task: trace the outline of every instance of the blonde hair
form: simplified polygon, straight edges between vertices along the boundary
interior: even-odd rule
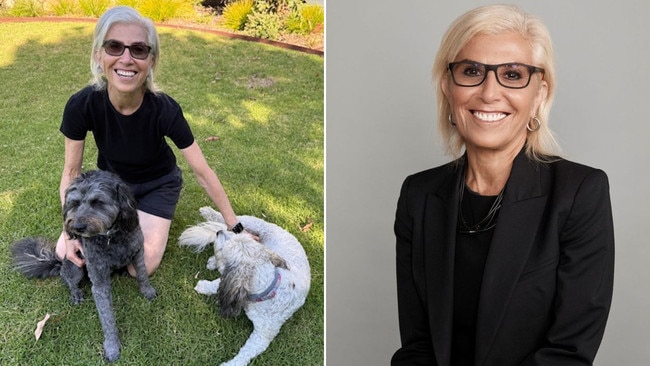
[[[488,5],[471,10],[462,15],[453,22],[443,37],[433,65],[433,79],[436,86],[438,113],[438,128],[448,153],[456,158],[461,155],[464,142],[462,137],[449,121],[451,106],[443,92],[443,85],[448,68],[448,64],[452,62],[471,39],[480,34],[498,34],[504,32],[514,32],[524,37],[532,46],[534,65],[545,70],[543,77],[548,86],[546,98],[542,102],[537,112],[537,116],[541,123],[539,129],[534,132],[529,132],[526,145],[526,154],[532,159],[539,161],[548,161],[551,157],[560,155],[560,147],[548,125],[548,119],[556,87],[556,78],[553,49],[549,31],[540,19],[524,12],[514,5]]]
[[[154,70],[159,61],[160,53],[160,45],[158,33],[151,19],[144,17],[133,8],[126,6],[117,6],[105,11],[96,24],[90,58],[90,69],[93,76],[90,83],[95,89],[100,90],[106,89],[107,83],[102,69],[95,56],[101,49],[107,33],[114,24],[134,24],[142,27],[147,35],[147,43],[151,48],[151,54],[153,62],[146,79],[145,84],[145,88],[152,93],[156,93],[159,91],[154,82]]]

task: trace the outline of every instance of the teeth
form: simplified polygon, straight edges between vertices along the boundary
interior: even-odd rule
[[[492,113],[478,112],[474,112],[473,115],[479,119],[485,121],[489,122],[493,122],[498,121],[506,117],[507,115],[503,113]]]
[[[136,73],[132,71],[120,70],[116,70],[116,72],[119,76],[128,77],[133,77]]]

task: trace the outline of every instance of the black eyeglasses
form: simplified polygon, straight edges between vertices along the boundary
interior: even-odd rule
[[[142,60],[146,59],[151,51],[151,47],[143,43],[134,43],[128,46],[123,43],[119,41],[113,40],[105,40],[102,45],[108,55],[115,56],[122,56],[125,50],[125,49],[129,49],[131,57]]]
[[[509,63],[494,65],[489,65],[467,60],[455,62],[448,65],[453,80],[456,85],[464,87],[473,87],[482,84],[485,80],[489,71],[494,71],[498,83],[506,88],[519,89],[525,88],[529,85],[532,75],[536,72],[545,73],[544,69],[529,65],[518,63]]]

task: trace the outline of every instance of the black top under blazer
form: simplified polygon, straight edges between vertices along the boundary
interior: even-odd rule
[[[547,365],[545,366],[591,365],[602,339],[612,299],[614,266],[614,236],[608,179],[603,171],[561,159],[551,163],[532,162],[522,151],[515,160],[507,183],[485,266],[478,306],[475,355],[475,366]],[[392,356],[392,365],[450,366],[453,307],[454,249],[456,234],[460,180],[465,167],[463,157],[459,161],[412,175],[404,181],[398,203],[395,222],[399,318],[402,347]]]

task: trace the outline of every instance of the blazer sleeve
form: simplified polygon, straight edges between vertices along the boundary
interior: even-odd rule
[[[418,268],[414,268],[414,263],[418,261],[414,256],[414,246],[419,244],[414,243],[414,214],[413,209],[409,204],[409,195],[413,193],[409,190],[411,179],[407,178],[403,184],[397,207],[394,229],[396,237],[396,256],[397,290],[399,323],[401,342],[401,348],[392,356],[391,366],[404,365],[422,365],[433,366],[437,365],[434,355],[429,327],[429,323],[424,298],[423,288],[418,289],[416,282]]]
[[[540,366],[591,365],[601,342],[610,308],[613,289],[614,265],[614,233],[607,175],[602,170],[595,170],[585,176],[577,190],[572,205],[560,234],[560,255],[557,273],[557,285],[554,306],[553,322],[546,335],[545,345],[529,356],[522,365]]]

